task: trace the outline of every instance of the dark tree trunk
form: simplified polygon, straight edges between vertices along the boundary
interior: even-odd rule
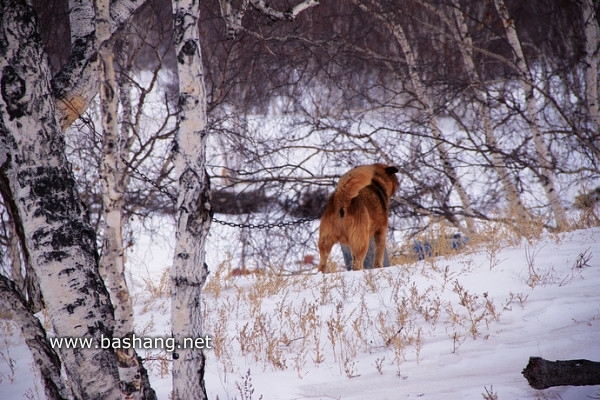
[[[549,361],[539,357],[530,357],[528,364],[522,373],[532,388],[540,390],[555,386],[575,386],[596,385],[600,384],[600,362],[596,362],[585,360]]]

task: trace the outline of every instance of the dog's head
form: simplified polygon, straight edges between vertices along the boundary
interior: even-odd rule
[[[385,188],[390,191],[387,193],[391,196],[398,190],[399,186],[399,182],[396,174],[400,170],[394,166],[390,166],[383,164],[376,164],[376,171],[375,175],[380,177],[386,182],[390,184]]]

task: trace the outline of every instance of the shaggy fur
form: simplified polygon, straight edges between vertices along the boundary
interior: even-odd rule
[[[334,244],[339,243],[346,245],[350,248],[352,255],[352,270],[359,270],[363,268],[363,263],[368,249],[370,238],[374,236],[375,244],[375,268],[382,268],[386,238],[390,200],[400,184],[395,174],[399,171],[396,167],[379,164],[373,164],[358,167],[351,170],[341,178],[334,194],[329,200],[321,220],[319,239],[318,245],[320,254],[320,259],[318,270],[323,273],[327,272],[327,260]]]

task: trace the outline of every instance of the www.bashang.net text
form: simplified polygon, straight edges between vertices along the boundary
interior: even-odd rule
[[[206,335],[194,338],[184,338],[178,341],[172,337],[139,337],[134,334],[121,338],[115,337],[113,338],[102,335],[99,340],[89,337],[49,337],[50,346],[55,349],[64,348],[99,349],[144,349],[149,350],[153,349],[160,350],[164,350],[168,352],[172,352],[183,349],[212,349],[213,342],[211,335]]]

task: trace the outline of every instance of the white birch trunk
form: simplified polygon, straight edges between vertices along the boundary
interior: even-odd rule
[[[531,216],[522,203],[516,187],[511,178],[503,158],[497,150],[498,148],[496,137],[493,130],[492,118],[488,104],[489,100],[487,91],[483,88],[479,89],[474,89],[479,102],[484,133],[487,145],[490,150],[492,165],[498,175],[509,204],[508,214],[517,217],[518,222],[525,222],[530,220]],[[448,21],[449,28],[453,30],[459,42],[458,46],[461,53],[467,74],[471,81],[482,86],[484,83],[479,74],[475,65],[472,51],[474,47],[472,39],[469,34],[466,20],[464,14],[460,9],[458,0],[454,0],[453,5],[452,12],[455,25]]]
[[[119,92],[114,65],[114,49],[111,41],[109,0],[96,0],[97,13],[96,38],[99,48],[101,78],[100,91],[102,123],[102,153],[101,174],[103,206],[102,213],[104,221],[103,248],[100,268],[114,307],[115,323],[114,336],[121,338],[134,333],[133,308],[125,277],[125,252],[122,235],[126,169],[122,157],[126,156],[122,151],[122,140],[119,136],[118,115]],[[119,374],[124,400],[139,400],[143,394],[140,367],[135,349],[114,349],[117,355]]]
[[[98,340],[102,336],[111,337],[114,321],[110,299],[98,272],[95,236],[77,192],[73,175],[65,156],[65,146],[50,87],[50,68],[37,29],[35,13],[25,1],[0,0],[0,35],[2,39],[3,55],[0,59],[0,136],[3,140],[7,156],[1,168],[8,181],[22,224],[32,266],[36,271],[51,323],[58,337],[89,337]],[[116,399],[120,396],[115,356],[112,351],[100,348],[80,349],[61,348],[60,353],[75,398],[92,399]]]
[[[115,336],[121,337],[133,332],[133,310],[124,274],[124,252],[122,234],[122,212],[124,204],[124,198],[123,175],[125,167],[121,159],[120,146],[120,141],[118,133],[118,90],[115,73],[113,47],[108,41],[110,37],[110,23],[109,0],[100,0],[96,2],[98,9],[96,36],[100,47],[99,53],[100,57],[102,82],[100,92],[103,135],[102,133],[102,162],[101,179],[103,187],[104,246],[100,267],[105,279],[115,310]]]
[[[600,113],[599,82],[598,75],[600,68],[600,28],[595,11],[596,2],[591,0],[582,0],[582,11],[585,30],[586,47],[585,60],[585,74],[586,96],[587,107],[592,125],[592,130],[597,133],[600,132]],[[600,138],[591,147],[596,155],[600,160]]]
[[[176,134],[174,146],[174,163],[179,182],[179,192],[177,206],[176,246],[171,276],[172,280],[172,304],[171,313],[172,333],[178,344],[182,344],[184,338],[196,338],[202,336],[201,290],[208,273],[204,255],[205,242],[209,231],[211,218],[208,177],[205,170],[205,154],[207,117],[203,67],[200,48],[198,23],[199,11],[198,2],[193,0],[173,0],[174,30],[174,44],[177,61],[179,81],[179,129]],[[199,400],[207,398],[204,385],[204,370],[205,358],[201,349],[191,348],[179,348],[174,356],[172,372],[173,384],[173,399],[194,399]]]
[[[384,23],[393,35],[400,46],[406,60],[410,79],[417,98],[423,105],[424,111],[428,117],[428,124],[433,136],[440,159],[445,173],[459,197],[463,206],[468,233],[472,234],[477,232],[475,221],[474,223],[472,204],[470,197],[466,189],[462,183],[450,158],[447,146],[434,114],[432,106],[432,102],[425,89],[422,81],[418,73],[416,58],[405,34],[404,30],[399,24],[390,22],[385,16],[378,13],[361,4],[357,4],[363,9],[370,12]]]
[[[561,230],[566,228],[568,223],[565,210],[560,200],[555,183],[556,177],[552,168],[549,151],[544,139],[542,130],[539,122],[538,111],[532,83],[533,79],[528,68],[523,50],[513,20],[510,16],[504,0],[494,0],[496,8],[504,27],[508,41],[515,55],[516,61],[516,65],[521,75],[520,81],[525,97],[525,110],[531,129],[539,165],[539,176],[551,209],[553,213],[557,229]]]

